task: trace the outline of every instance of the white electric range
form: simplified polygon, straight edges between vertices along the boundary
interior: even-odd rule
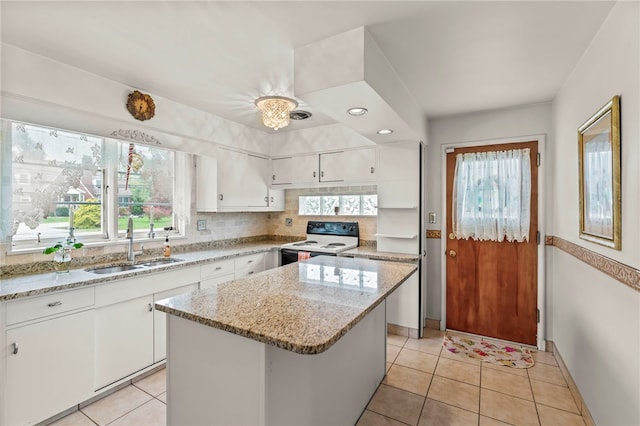
[[[285,244],[281,246],[281,265],[292,263],[304,258],[326,255],[334,256],[343,251],[358,247],[359,230],[357,222],[308,221],[306,235],[306,239],[302,241]]]

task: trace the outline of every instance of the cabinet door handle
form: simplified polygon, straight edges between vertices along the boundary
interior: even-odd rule
[[[151,312],[153,311],[153,306],[150,302],[150,304],[148,304],[148,311]]]
[[[270,202],[274,202],[274,198],[272,195],[270,198]]]
[[[54,307],[62,305],[62,302],[61,301],[58,301],[54,302],[48,303],[48,307]]]
[[[222,201],[223,199],[223,194],[219,194],[219,200]]]
[[[274,173],[272,176],[272,180],[275,181],[276,180],[276,176]]]
[[[313,172],[313,176],[315,179],[316,175],[316,171]]]
[[[214,269],[217,271],[222,269],[222,267],[220,266],[218,266]]]
[[[247,263],[253,263],[253,260],[248,260]]]
[[[265,202],[268,202],[268,196],[265,196],[264,199]]]
[[[249,275],[253,274],[255,272],[253,271],[249,271],[248,274]]]
[[[373,174],[374,174],[375,170],[376,169],[372,166],[370,170],[370,173]]]
[[[320,173],[320,177],[323,178],[324,176],[324,171],[321,171]]]
[[[19,347],[18,343],[14,342],[13,345],[13,349],[12,353],[15,355],[16,354],[18,354],[19,348]]]

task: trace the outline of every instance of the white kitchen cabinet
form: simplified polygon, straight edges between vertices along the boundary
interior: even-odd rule
[[[375,147],[354,150],[326,153],[322,153],[319,158],[320,164],[320,182],[361,182],[372,181],[376,179],[376,152]]]
[[[153,294],[139,297],[96,309],[95,330],[96,341],[95,368],[95,390],[102,388],[144,368],[153,364],[154,336]]]
[[[247,170],[243,184],[243,190],[246,197],[246,204],[250,207],[268,207],[268,186],[267,179],[269,167],[269,159],[252,155],[247,155]]]
[[[235,271],[234,278],[237,279],[246,276],[261,272],[265,270],[265,252],[242,256],[235,258]]]
[[[305,155],[293,157],[291,162],[292,184],[304,184],[319,183],[319,154],[309,154],[309,155]]]
[[[218,185],[218,198],[217,203],[218,207],[218,211],[241,211],[243,207],[247,207],[248,205],[246,196],[243,191],[245,179],[249,167],[247,154],[230,150],[219,148],[217,165],[218,169],[217,181]]]
[[[239,211],[269,211],[284,210],[284,203],[276,203],[276,198],[281,198],[274,194],[274,202],[270,205],[269,181],[270,173],[270,163],[268,158],[219,148],[218,153],[218,197],[217,201],[218,211],[234,212]]]
[[[196,210],[199,212],[216,212],[218,208],[218,180],[217,159],[212,157],[198,156],[196,159]]]
[[[153,361],[154,363],[162,361],[166,358],[166,313],[154,309],[154,350]],[[154,303],[160,300],[176,296],[177,295],[191,292],[198,289],[198,284],[196,283],[191,284],[173,289],[160,292],[153,295]]]
[[[271,185],[293,184],[293,157],[286,157],[284,158],[274,158],[271,162],[272,168],[271,181]]]
[[[154,295],[192,284],[195,289],[200,278],[200,267],[186,267],[184,268],[145,275],[138,277],[125,279],[96,287],[95,300],[96,305],[95,334],[95,389],[98,390],[150,366],[154,363]]]
[[[284,211],[285,207],[285,191],[282,189],[275,189],[269,188],[268,195],[269,193],[268,211]]]
[[[13,328],[6,331],[5,338],[8,345],[6,359],[5,408],[4,422],[8,425],[34,424],[59,413],[90,397],[93,393],[94,325],[94,311],[91,309]]]

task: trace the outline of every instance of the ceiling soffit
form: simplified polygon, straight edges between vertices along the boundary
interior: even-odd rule
[[[377,143],[382,143],[403,140],[426,140],[425,118],[420,107],[408,91],[389,62],[371,36],[364,27],[360,27],[295,49],[294,56],[294,92],[295,96],[314,106],[327,115]],[[355,117],[348,114],[347,110],[353,107],[364,107],[368,109],[368,114]],[[393,133],[389,135],[380,135],[376,132],[381,129],[392,129]]]

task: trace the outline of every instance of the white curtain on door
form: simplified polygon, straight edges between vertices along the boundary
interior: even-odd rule
[[[452,199],[453,231],[457,239],[472,239],[484,241],[513,241],[522,242],[528,240],[530,224],[531,179],[530,148],[512,150],[457,154]]]

